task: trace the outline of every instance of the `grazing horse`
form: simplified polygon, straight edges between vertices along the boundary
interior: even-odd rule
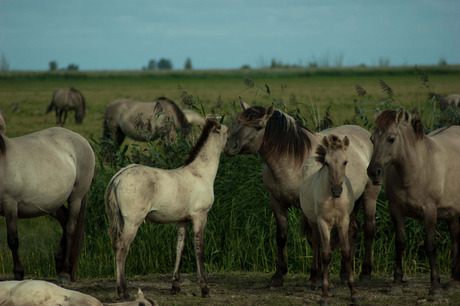
[[[0,282],[0,305],[77,305],[100,306],[107,305],[128,306],[143,305],[148,306],[159,305],[150,299],[144,297],[144,295],[140,289],[138,291],[138,296],[136,301],[115,303],[102,303],[97,299],[89,295],[73,290],[63,288],[55,284],[46,281],[38,280],[24,280],[22,281],[6,281]]]
[[[445,101],[446,101],[448,106],[455,108],[460,108],[460,94],[451,94],[446,97],[445,96]]]
[[[76,89],[72,87],[70,88],[58,88],[54,91],[51,103],[47,108],[46,113],[47,114],[55,108],[56,118],[56,124],[63,126],[66,120],[67,116],[69,110],[75,110],[75,118],[76,124],[81,124],[85,116],[86,109],[86,105],[84,97],[81,92]],[[64,113],[64,119],[61,118]]]
[[[115,174],[108,186],[105,195],[106,210],[110,221],[109,234],[112,240],[117,270],[117,291],[120,298],[129,298],[125,276],[125,261],[131,244],[139,227],[145,220],[158,223],[178,222],[178,235],[176,251],[176,259],[173,277],[172,294],[180,291],[180,275],[179,270],[184,247],[188,223],[192,221],[195,240],[195,250],[197,265],[197,274],[202,296],[206,296],[209,291],[205,280],[203,263],[204,241],[204,231],[207,219],[207,214],[211,208],[214,201],[214,193],[213,186],[219,164],[220,154],[226,144],[228,128],[214,119],[207,119],[206,124],[200,137],[190,152],[184,166],[173,170],[167,170],[138,165],[131,165],[122,169]]]
[[[393,110],[377,111],[374,131],[371,138],[374,145],[374,150],[367,172],[374,185],[384,184],[389,210],[395,229],[396,262],[392,287],[392,293],[401,294],[403,273],[402,264],[403,255],[406,245],[404,223],[406,217],[424,220],[425,227],[425,247],[431,270],[431,282],[430,295],[437,299],[441,296],[440,285],[440,278],[436,262],[435,233],[437,220],[446,220],[452,236],[453,246],[453,266],[451,279],[449,286],[453,288],[459,285],[460,277],[460,267],[457,257],[458,253],[460,204],[458,193],[460,189],[460,181],[457,176],[460,171],[460,162],[458,158],[460,150],[460,126],[444,127],[436,130],[427,135],[423,134],[424,129],[419,114],[410,114],[403,109]]]
[[[328,287],[331,282],[329,276],[329,266],[332,256],[332,251],[330,245],[330,233],[333,227],[337,228],[342,247],[341,252],[346,268],[348,285],[350,289],[352,302],[357,304],[361,299],[354,282],[352,264],[353,255],[349,240],[349,232],[350,216],[356,202],[363,192],[368,180],[366,172],[369,156],[361,148],[362,139],[356,138],[353,133],[342,140],[335,135],[324,136],[322,143],[316,150],[317,156],[311,157],[304,163],[302,171],[302,178],[299,192],[300,202],[302,210],[307,217],[312,230],[313,260],[312,275],[309,282],[311,286],[315,286],[316,278],[315,272],[319,270],[319,247],[321,241],[322,253],[322,290],[321,303],[329,303]],[[356,139],[356,145],[353,144]]]
[[[130,100],[116,100],[107,105],[104,117],[102,141],[101,142],[104,156],[109,160],[112,154],[122,143],[127,136],[135,140],[142,141],[156,138],[162,134],[167,140],[174,139],[176,129],[180,130],[186,134],[188,132],[190,125],[186,117],[177,104],[165,97],[160,97],[154,102],[141,102]]]
[[[265,163],[263,174],[263,182],[268,191],[270,204],[275,216],[277,224],[276,238],[278,249],[278,259],[276,271],[271,280],[272,286],[283,286],[283,277],[287,272],[287,254],[286,250],[287,238],[287,211],[290,206],[300,209],[299,192],[302,171],[301,167],[305,160],[314,155],[312,148],[318,147],[323,136],[333,133],[340,136],[353,134],[359,137],[363,152],[370,158],[372,151],[372,145],[369,139],[370,133],[361,127],[348,125],[334,128],[320,133],[315,133],[304,127],[292,117],[274,109],[273,105],[267,108],[259,106],[251,107],[240,99],[242,111],[239,115],[233,132],[225,148],[225,153],[230,156],[234,156],[238,154],[248,154],[259,153]],[[370,181],[366,185],[360,201],[363,205],[365,222],[364,230],[365,238],[365,258],[360,278],[363,280],[370,279],[372,268],[371,252],[375,231],[375,217],[376,201],[381,187],[371,185]]]
[[[8,245],[12,252],[14,264],[14,278],[21,281],[24,276],[24,269],[19,259],[18,219],[37,217],[49,214],[60,222],[63,232],[61,242],[55,257],[57,272],[61,281],[74,280],[76,272],[83,239],[86,200],[93,176],[95,163],[94,153],[87,140],[78,134],[60,127],[54,127],[26,135],[14,138],[9,138],[0,133],[0,215],[4,216],[6,220]]]

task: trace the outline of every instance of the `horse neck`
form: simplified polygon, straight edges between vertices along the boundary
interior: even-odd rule
[[[403,179],[419,178],[422,172],[429,168],[425,166],[428,161],[433,158],[433,151],[430,149],[433,145],[432,141],[429,137],[425,136],[421,140],[409,139],[413,136],[405,134],[404,147],[402,154],[401,159],[395,163],[395,169],[399,177]],[[417,180],[413,181],[416,182]]]

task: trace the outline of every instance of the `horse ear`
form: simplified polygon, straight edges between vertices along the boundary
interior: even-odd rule
[[[403,119],[408,120],[409,114],[402,108],[400,108],[397,113],[396,118],[396,124],[399,125],[401,123]]]
[[[375,114],[374,116],[376,116],[373,118],[377,119],[377,117],[379,117],[381,113],[380,109],[376,109]]]
[[[2,111],[0,109],[0,135],[5,135],[6,130],[6,126]]]
[[[328,137],[326,136],[324,136],[322,140],[322,146],[326,148],[326,149],[329,148],[329,144]]]
[[[348,147],[350,143],[349,138],[346,136],[345,136],[342,142],[343,142],[344,151],[345,150],[348,148]]]
[[[250,104],[249,106],[240,96],[239,98],[241,107],[243,111],[244,111],[249,108],[250,108]]]
[[[272,102],[271,106],[266,109],[266,114],[264,114],[268,117],[266,118],[270,118],[273,115],[274,111],[274,105]]]

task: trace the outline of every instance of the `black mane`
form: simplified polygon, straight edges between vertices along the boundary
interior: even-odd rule
[[[212,132],[213,128],[219,125],[218,121],[212,118],[208,118],[202,132],[200,137],[193,148],[189,151],[189,155],[187,159],[185,161],[184,165],[187,165],[193,162],[198,155],[201,150],[209,137],[210,133]]]

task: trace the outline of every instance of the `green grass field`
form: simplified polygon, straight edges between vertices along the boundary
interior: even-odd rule
[[[275,99],[278,110],[285,104],[288,111],[296,110],[307,126],[314,129],[329,108],[335,126],[353,119],[354,108],[358,106],[372,124],[374,109],[388,105],[379,103],[388,95],[382,90],[380,79],[393,90],[393,106],[420,107],[426,123],[432,122],[437,113],[429,108],[431,101],[427,100],[429,91],[444,95],[460,92],[460,67],[454,66],[443,70],[436,67],[421,67],[417,76],[415,68],[321,69],[311,71],[307,69],[281,70],[258,70],[170,72],[75,72],[71,73],[25,72],[0,73],[0,106],[6,121],[8,138],[55,126],[55,114],[44,115],[55,87],[73,86],[82,92],[87,102],[87,115],[81,127],[76,125],[71,112],[64,126],[81,134],[96,147],[102,132],[102,121],[105,105],[116,99],[127,98],[143,101],[152,101],[161,96],[166,96],[184,106],[180,100],[181,91],[187,91],[207,113],[215,112],[225,116],[225,122],[230,122],[232,117],[239,109],[238,96],[252,105],[270,105]],[[275,220],[268,204],[268,197],[261,178],[262,162],[257,155],[231,158],[222,156],[215,187],[215,203],[209,215],[205,240],[205,262],[207,271],[274,271],[276,259]],[[98,163],[87,207],[86,240],[80,261],[79,277],[105,277],[114,275],[113,254],[108,236],[103,197],[106,186],[112,175],[125,163],[125,158],[115,167]],[[127,275],[172,272],[175,254],[175,225],[144,224],[139,230],[127,260]],[[53,257],[61,234],[59,225],[48,216],[19,222],[20,250],[27,277],[54,277]],[[392,273],[394,258],[394,238],[385,198],[381,194],[377,210],[377,233],[374,249],[375,272],[380,273]],[[298,273],[307,273],[310,266],[311,252],[299,230],[300,211],[291,210],[289,214],[290,227],[288,248],[289,270]],[[405,260],[406,273],[424,273],[430,270],[423,250],[423,229],[419,221],[407,220],[408,250]],[[445,225],[440,225],[437,237],[438,262],[443,273],[449,273],[451,248]],[[0,273],[12,278],[12,259],[6,240],[6,229],[4,219],[0,218]],[[183,272],[195,272],[195,263],[191,235],[189,237],[182,267]],[[164,154],[173,154],[176,162],[183,160],[183,152],[160,147]],[[338,273],[339,253],[335,253],[331,273]],[[366,98],[358,97],[355,87],[357,84],[367,91]],[[424,83],[419,72],[426,70],[429,82]],[[131,150],[140,148],[132,145],[134,141],[127,141],[129,158]],[[362,253],[360,248],[356,254],[356,268],[360,263]],[[251,79],[256,86],[248,87],[244,81],[245,77]]]

